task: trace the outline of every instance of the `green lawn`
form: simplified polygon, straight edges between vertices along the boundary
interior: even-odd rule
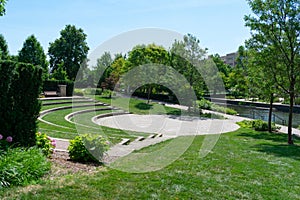
[[[261,133],[248,129],[241,129],[235,132],[223,134],[220,138],[212,152],[204,158],[200,158],[198,153],[203,141],[204,136],[197,136],[192,144],[186,152],[176,161],[167,167],[159,171],[146,173],[137,174],[122,172],[107,168],[100,168],[98,172],[94,174],[86,174],[82,173],[65,175],[52,180],[47,180],[39,185],[29,186],[26,188],[11,188],[0,191],[0,197],[10,199],[130,199],[300,199],[300,148],[298,145],[290,146],[286,145],[286,135],[278,134]],[[165,144],[159,144],[141,151],[148,151],[155,150]]]
[[[104,103],[112,105],[130,112],[136,114],[163,114],[174,115],[178,115],[182,114],[180,109],[172,108],[156,103],[153,103],[147,104],[147,100],[143,100],[134,98],[130,98],[130,100],[127,99],[129,98],[120,98],[122,97],[113,98],[111,99],[97,95],[92,97],[96,99],[96,100]],[[129,105],[128,103],[129,100]]]
[[[86,106],[88,107],[73,108],[58,110],[47,114],[47,115],[42,118],[47,121],[60,126],[60,127],[52,125],[39,121],[38,123],[39,131],[45,133],[49,136],[59,138],[72,139],[80,133],[91,133],[104,134],[108,137],[111,138],[112,142],[116,142],[121,141],[121,138],[133,139],[139,136],[148,136],[149,134],[130,131],[124,131],[106,127],[101,127],[95,124],[91,120],[91,118],[96,115],[112,112],[107,110],[101,111],[97,111],[89,113],[85,113],[75,116],[76,121],[80,122],[81,125],[74,126],[76,125],[69,122],[64,119],[66,115],[70,114],[70,113],[82,110],[98,108],[108,108],[104,106],[96,106],[98,107],[90,106]],[[67,105],[72,106],[70,104],[63,105],[59,104],[57,105],[53,105],[43,106],[41,110],[45,110],[53,108],[67,106]]]

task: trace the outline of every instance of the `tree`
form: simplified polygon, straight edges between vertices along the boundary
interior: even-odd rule
[[[48,54],[50,58],[50,64],[51,72],[54,73],[59,67],[59,65],[62,65],[63,70],[66,71],[68,79],[74,81],[79,70],[85,59],[86,61],[89,48],[86,41],[87,36],[81,28],[77,29],[74,25],[68,25],[60,32],[61,36],[52,43],[51,42],[49,47]],[[84,77],[79,77],[77,78],[81,79]],[[85,66],[87,65],[82,65]]]
[[[0,16],[3,16],[5,14],[6,10],[5,9],[5,5],[7,1],[8,0],[0,0]]]
[[[270,66],[274,80],[280,89],[289,95],[289,109],[288,132],[288,144],[293,144],[292,131],[292,122],[294,101],[296,93],[296,84],[299,79],[300,71],[300,58],[299,54],[300,46],[299,47],[300,23],[299,17],[300,9],[300,4],[299,0],[248,0],[249,5],[254,14],[254,16],[249,15],[245,17],[246,26],[250,28],[252,37],[249,42],[251,48],[258,52],[268,49],[268,53],[275,55],[274,57],[277,61],[275,65]]]
[[[273,74],[271,70],[274,65],[276,65],[276,60],[273,55],[266,51],[259,52],[251,50],[253,51],[249,51],[248,68],[248,80],[249,88],[251,88],[251,95],[255,95],[264,100],[268,101],[270,106],[269,107],[268,126],[268,130],[271,134],[272,130],[272,125],[273,105],[275,96],[278,91],[278,88],[274,80],[273,76],[269,76],[269,74]]]
[[[172,46],[170,51],[171,55],[171,66],[181,74],[185,76],[189,83],[189,89],[190,91],[193,87],[198,97],[202,96],[205,91],[207,91],[203,78],[200,74],[198,70],[200,70],[200,61],[204,59],[208,49],[202,49],[200,46],[200,41],[194,36],[190,34],[184,35],[183,41],[177,41],[176,39]],[[193,102],[189,102],[189,109],[192,103]]]
[[[21,62],[28,63],[32,64],[36,66],[36,65],[40,66],[43,70],[43,80],[47,80],[48,78],[49,73],[48,70],[48,63],[46,59],[46,56],[43,49],[41,45],[38,41],[34,35],[30,35],[25,41],[22,48],[19,52],[18,57],[18,61]]]
[[[104,52],[104,53],[101,57],[97,59],[97,65],[98,66],[94,67],[94,76],[97,82],[99,87],[101,86],[101,82],[102,84],[105,80],[105,79],[109,77],[109,74],[105,74],[108,73],[109,69],[110,66],[113,61],[113,60],[110,53],[108,52]]]
[[[128,67],[122,68],[120,69],[124,70],[121,72],[124,73],[135,67],[143,65],[154,64],[160,65],[165,65],[169,66],[169,56],[168,52],[164,49],[164,47],[153,44],[148,44],[150,45],[138,45],[133,48],[129,53],[126,65]],[[152,93],[154,89],[159,87],[158,84],[148,84],[143,87],[139,88],[142,90],[146,89],[147,91],[147,95],[148,103],[150,102],[150,98]],[[144,73],[148,73],[148,74],[153,76],[157,76],[157,80],[159,80],[163,77],[165,72],[161,71],[159,72],[149,71],[145,70]]]
[[[228,82],[231,92],[235,97],[236,98],[242,97],[246,97],[248,93],[247,74],[247,64],[245,63],[247,60],[247,55],[245,48],[242,46],[240,46],[238,50],[238,55],[236,59],[236,66],[234,67],[229,75]]]
[[[3,35],[1,33],[0,36],[0,60],[5,60],[9,58],[9,54],[8,47],[7,43]]]
[[[229,81],[229,75],[233,70],[231,66],[227,64],[221,59],[220,55],[216,54],[212,56],[211,57],[217,68],[219,72],[219,76],[221,77],[224,83],[226,91],[227,90],[231,89],[230,88]]]

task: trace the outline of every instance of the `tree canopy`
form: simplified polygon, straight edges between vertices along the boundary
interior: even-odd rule
[[[1,33],[0,36],[0,60],[4,60],[8,59],[9,55],[8,46],[6,41],[3,35]]]
[[[293,108],[296,91],[296,84],[299,80],[300,76],[300,48],[299,44],[300,40],[300,22],[299,18],[300,8],[300,2],[297,0],[248,0],[249,5],[254,15],[245,16],[246,26],[250,28],[252,37],[247,43],[249,48],[255,51],[263,53],[267,52],[268,53],[263,55],[277,55],[272,57],[276,62],[274,63],[276,64],[268,65],[270,73],[269,75],[273,76],[275,84],[284,92],[289,95],[290,102],[290,106],[288,128],[288,143],[293,145],[292,134],[292,124]]]
[[[3,16],[5,14],[6,10],[5,11],[5,6],[7,2],[7,0],[0,0],[0,16]]]
[[[19,52],[18,57],[18,61],[21,62],[28,63],[32,64],[36,66],[36,65],[40,66],[43,70],[43,80],[46,80],[48,77],[49,72],[48,71],[48,63],[46,59],[46,56],[43,49],[41,45],[38,41],[36,37],[34,35],[30,35],[25,41],[22,48]]]
[[[88,55],[89,48],[86,41],[87,36],[81,28],[77,29],[74,25],[67,25],[60,33],[61,36],[52,43],[51,42],[49,47],[48,54],[50,58],[50,65],[51,73],[56,73],[57,71],[61,71],[60,66],[66,73],[68,79],[74,81],[80,68],[83,63],[87,58],[87,53]],[[81,79],[84,77],[83,76],[78,78]]]

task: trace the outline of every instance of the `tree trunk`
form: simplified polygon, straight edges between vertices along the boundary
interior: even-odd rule
[[[272,133],[272,121],[273,107],[274,98],[274,94],[272,93],[270,97],[270,106],[269,110],[268,123],[268,132],[271,133]]]
[[[150,99],[151,93],[152,88],[151,85],[149,85],[148,90],[147,103],[148,105],[150,103]]]
[[[295,96],[293,88],[291,91],[290,89],[290,103],[289,112],[288,127],[288,144],[292,145],[293,144],[292,131],[292,122],[293,112],[294,100]]]

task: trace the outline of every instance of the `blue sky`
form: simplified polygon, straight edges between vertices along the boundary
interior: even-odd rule
[[[246,0],[150,0],[57,0],[9,0],[6,6],[6,15],[0,18],[0,33],[3,34],[8,43],[11,54],[16,54],[21,48],[24,41],[29,35],[34,34],[41,43],[46,53],[50,42],[52,42],[59,37],[61,31],[67,24],[71,24],[83,29],[88,36],[87,41],[91,51],[104,42],[117,35],[124,32],[147,27],[152,27],[171,30],[184,34],[190,33],[196,36],[200,41],[202,47],[207,48],[210,54],[218,53],[221,55],[235,51],[250,35],[248,29],[244,27],[244,23],[243,19],[244,15],[250,13]]]

